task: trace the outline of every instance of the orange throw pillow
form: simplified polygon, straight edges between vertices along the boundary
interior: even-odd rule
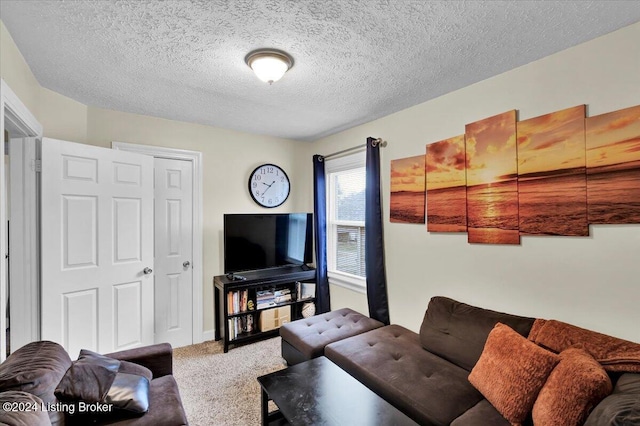
[[[469,375],[469,380],[497,410],[506,419],[513,425],[520,425],[531,411],[538,394],[552,371],[560,360],[559,356],[536,345],[525,338],[506,325],[498,323],[489,334],[481,356]]]
[[[539,394],[533,408],[533,420],[536,425],[561,425],[565,426],[582,425],[586,420],[590,412],[598,403],[612,392],[612,384],[608,375],[600,364],[590,355],[582,349],[570,348],[560,353],[561,360],[552,372]]]

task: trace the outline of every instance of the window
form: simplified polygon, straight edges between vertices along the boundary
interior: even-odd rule
[[[363,152],[327,161],[325,167],[327,183],[327,249],[328,273],[330,281],[335,284],[362,291],[365,285],[365,189],[366,184],[365,161],[365,156]]]

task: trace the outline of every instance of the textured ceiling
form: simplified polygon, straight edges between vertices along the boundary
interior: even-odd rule
[[[308,1],[264,0],[165,1],[149,0],[87,1],[20,1],[0,0],[0,16],[41,85],[88,105],[300,140],[313,140],[389,114],[487,78],[612,31],[640,20],[640,1],[507,1],[327,0]],[[244,62],[245,55],[256,48],[279,48],[293,55],[295,65],[282,80],[270,86],[258,80]]]

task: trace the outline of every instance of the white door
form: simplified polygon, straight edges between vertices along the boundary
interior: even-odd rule
[[[73,358],[84,348],[104,353],[153,343],[153,213],[153,157],[45,138],[42,143],[41,197],[42,307],[42,339],[51,340],[61,343]]]
[[[155,158],[155,266],[155,343],[168,342],[175,347],[185,346],[193,343],[192,334],[192,252],[193,248],[192,237],[193,217],[192,213],[193,191],[192,161]]]

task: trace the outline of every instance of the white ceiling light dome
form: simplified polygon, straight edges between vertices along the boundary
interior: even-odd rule
[[[270,84],[281,79],[284,75],[293,65],[293,58],[286,52],[274,49],[259,49],[249,53],[245,58],[245,62],[254,72],[259,79]]]

